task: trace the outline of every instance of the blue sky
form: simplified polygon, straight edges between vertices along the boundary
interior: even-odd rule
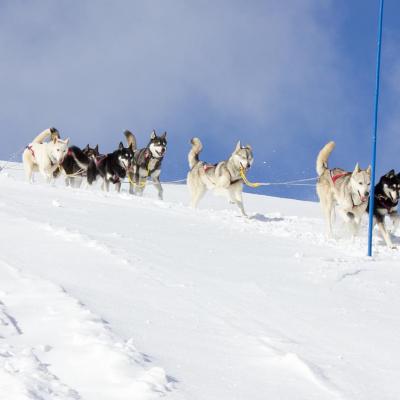
[[[103,152],[113,151],[121,139],[123,130],[128,128],[135,133],[141,146],[145,145],[152,129],[168,132],[169,146],[163,170],[163,179],[181,178],[186,176],[188,143],[192,136],[199,136],[204,144],[203,158],[211,162],[227,158],[238,139],[253,146],[255,162],[249,177],[253,180],[282,181],[315,176],[314,165],[317,152],[329,140],[336,140],[337,147],[332,157],[332,165],[351,169],[357,161],[367,167],[370,156],[375,65],[378,0],[191,1],[50,1],[4,1],[0,3],[1,142],[0,158],[7,159],[9,154],[23,147],[40,131],[49,126],[56,126],[64,137],[69,136],[75,145],[98,144]],[[399,29],[400,5],[396,0],[386,0],[383,42],[381,111],[379,132],[378,175],[391,168],[399,169],[400,80]],[[269,187],[258,191],[267,194],[306,199],[316,199],[313,188]]]

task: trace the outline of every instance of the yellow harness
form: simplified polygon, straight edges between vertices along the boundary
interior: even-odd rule
[[[129,182],[135,187],[135,186],[140,188],[144,188],[145,187],[147,183],[147,179],[150,174],[150,167],[148,164],[147,171],[146,180],[141,183],[139,182],[137,185],[131,178],[129,173],[127,174]]]

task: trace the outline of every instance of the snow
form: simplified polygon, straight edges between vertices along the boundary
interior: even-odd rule
[[[143,198],[132,197],[126,193],[103,193],[98,189],[66,189],[61,179],[53,186],[40,181],[33,185],[26,183],[17,163],[11,169],[3,170],[0,177],[0,399],[56,399],[119,400],[163,398],[177,400],[252,400],[399,399],[400,395],[398,376],[400,369],[400,272],[398,250],[387,250],[379,236],[375,238],[373,260],[366,257],[366,226],[353,243],[342,227],[338,227],[339,238],[326,242],[319,205],[314,203],[245,194],[245,204],[250,219],[240,217],[238,211],[223,199],[207,196],[198,210],[189,209],[186,185],[164,185],[165,201],[156,200],[156,191],[149,185]]]

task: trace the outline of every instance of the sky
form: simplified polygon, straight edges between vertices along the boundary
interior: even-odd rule
[[[315,157],[326,142],[335,139],[337,146],[331,158],[331,165],[352,170],[357,161],[366,168],[370,160],[375,80],[376,41],[379,0],[273,0],[163,1],[43,0],[39,1],[3,0],[0,4],[0,100],[0,159],[7,159],[25,146],[43,129],[54,126],[75,145],[98,144],[104,154],[115,150],[126,128],[135,133],[140,147],[145,146],[153,129],[160,133],[167,131],[169,142],[162,174],[164,180],[185,178],[188,169],[187,160],[190,137],[199,136],[205,147],[201,158],[212,163],[228,158],[239,139],[253,148],[255,161],[248,177],[253,181],[276,182],[315,177]],[[378,177],[391,168],[400,169],[400,146],[398,132],[400,121],[400,75],[399,28],[400,6],[398,1],[386,0],[385,7],[382,58],[382,71],[377,173]],[[316,200],[314,187],[271,186],[254,191],[262,194],[311,200]]]

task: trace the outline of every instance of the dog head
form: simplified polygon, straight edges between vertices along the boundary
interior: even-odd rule
[[[87,144],[87,146],[82,150],[83,152],[88,158],[93,159],[99,156],[99,148],[97,144],[94,148],[91,148],[89,144]]]
[[[231,157],[233,159],[234,163],[239,169],[241,168],[245,170],[245,171],[249,169],[251,166],[253,162],[253,155],[251,146],[249,145],[242,147],[240,141],[238,141],[235,149]]]
[[[157,158],[162,159],[165,154],[167,147],[167,138],[166,140],[167,133],[165,132],[160,136],[159,137],[156,133],[154,129],[150,137],[150,141],[148,147],[153,158]]]
[[[119,164],[126,170],[130,168],[132,161],[132,151],[130,147],[125,148],[122,142],[120,142],[119,147],[117,151],[117,155]]]
[[[365,170],[361,170],[357,163],[351,175],[350,183],[354,193],[357,193],[363,203],[364,202],[368,201],[370,191],[371,177],[371,165]]]
[[[50,157],[56,164],[60,164],[62,162],[66,155],[68,151],[69,138],[62,140],[55,136],[52,141],[48,144],[49,153],[48,153]]]
[[[393,169],[384,175],[380,178],[379,185],[381,186],[384,193],[394,204],[398,201],[400,188],[400,180],[399,175],[396,175],[394,170]]]

